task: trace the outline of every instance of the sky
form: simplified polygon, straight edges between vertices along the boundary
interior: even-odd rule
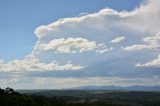
[[[111,85],[118,86],[132,86],[136,85],[153,86],[160,86],[160,71],[160,13],[159,0],[90,0],[78,1],[72,0],[40,0],[42,1],[36,0],[16,0],[12,1],[6,0],[0,0],[0,11],[1,15],[0,20],[0,87],[4,88],[9,86],[15,89],[56,89],[69,88],[81,86],[88,86],[92,85],[99,86]]]

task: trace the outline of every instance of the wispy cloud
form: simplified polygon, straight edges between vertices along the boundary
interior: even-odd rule
[[[47,88],[52,89],[56,89],[69,88],[83,86],[94,86],[92,85],[101,86],[126,86],[139,85],[143,86],[148,85],[159,85],[160,83],[160,82],[157,77],[151,78],[129,78],[111,77],[91,77],[77,78],[73,77],[65,78],[47,77],[48,78],[38,77],[30,77],[32,78],[26,77],[12,77],[14,78],[4,79],[0,78],[0,82],[3,86],[1,87],[5,87],[10,85],[11,84],[12,84],[11,88],[12,87],[16,89],[38,89],[36,88],[43,89]]]
[[[118,37],[110,41],[112,43],[118,43],[124,40],[125,40],[125,36],[122,36]]]
[[[160,56],[159,54],[158,58],[155,59],[143,64],[138,63],[138,64],[135,65],[138,67],[153,67],[154,69],[154,67],[158,68],[159,67],[160,69]]]

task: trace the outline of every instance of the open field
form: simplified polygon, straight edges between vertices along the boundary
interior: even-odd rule
[[[28,90],[30,91],[24,90],[26,91],[21,91],[19,92],[24,93],[30,95],[44,96],[50,98],[55,98],[61,100],[67,104],[69,104],[75,106],[112,106],[160,106],[160,92],[152,92],[134,91],[117,91],[99,90]]]

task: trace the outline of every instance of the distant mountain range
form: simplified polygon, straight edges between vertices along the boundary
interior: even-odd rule
[[[160,91],[160,86],[132,86],[126,87],[112,86],[84,86],[80,87],[70,88],[73,90],[120,90],[135,91]]]

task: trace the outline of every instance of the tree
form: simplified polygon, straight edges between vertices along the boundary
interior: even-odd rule
[[[11,88],[7,87],[5,90],[5,92],[7,92],[9,94],[13,94],[14,92],[15,91]]]

